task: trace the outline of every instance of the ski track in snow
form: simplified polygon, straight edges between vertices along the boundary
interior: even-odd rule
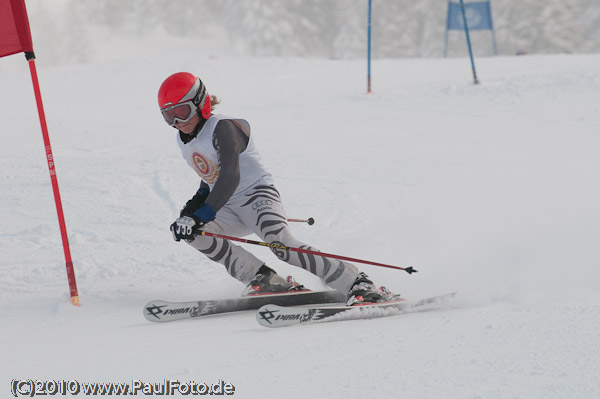
[[[555,55],[476,59],[482,85],[473,86],[467,59],[377,60],[374,64],[373,95],[364,95],[364,61],[270,58],[203,57],[187,52],[190,42],[155,38],[135,43],[118,58],[106,47],[87,65],[38,66],[82,307],[69,305],[60,238],[27,65],[19,56],[0,60],[1,169],[0,243],[1,389],[7,392],[12,378],[76,379],[88,382],[175,379],[213,382],[221,378],[236,386],[235,398],[397,397],[416,398],[591,398],[599,395],[600,352],[599,233],[600,55]],[[200,73],[211,93],[223,98],[217,112],[249,119],[256,142],[282,193],[289,217],[315,217],[315,226],[293,225],[297,237],[323,251],[419,269],[416,275],[361,265],[375,281],[412,299],[458,290],[459,295],[448,309],[380,318],[271,330],[256,325],[253,311],[157,325],[144,320],[141,307],[151,299],[184,300],[238,296],[243,286],[187,245],[173,242],[168,227],[197,187],[198,179],[181,157],[170,128],[164,124],[155,104],[156,90],[165,77],[179,69]],[[314,276],[282,263],[266,248],[248,247],[283,274],[292,274],[313,289],[324,287]]]

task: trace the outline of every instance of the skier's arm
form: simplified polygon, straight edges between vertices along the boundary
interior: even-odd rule
[[[193,197],[189,200],[181,211],[179,216],[190,216],[203,205],[210,192],[210,187],[206,182],[202,181],[199,188]]]
[[[240,181],[239,156],[246,148],[249,140],[248,135],[237,126],[235,122],[228,120],[221,120],[216,127],[213,136],[213,144],[218,153],[219,163],[219,176],[213,188],[207,198],[203,207],[202,207],[195,212],[195,216],[206,222],[210,221],[214,218],[214,214],[225,205],[235,191]]]

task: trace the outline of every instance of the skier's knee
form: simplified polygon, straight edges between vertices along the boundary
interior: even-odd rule
[[[287,262],[288,259],[289,261],[289,250],[280,248],[278,248],[270,247],[271,251],[277,256],[277,258],[283,261]]]

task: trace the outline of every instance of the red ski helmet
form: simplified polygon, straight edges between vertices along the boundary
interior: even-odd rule
[[[160,87],[158,94],[158,100],[159,106],[164,115],[166,110],[177,108],[178,105],[182,105],[186,103],[192,102],[195,106],[200,108],[202,117],[207,120],[211,115],[211,104],[210,97],[203,82],[193,74],[185,72],[178,72],[166,78]]]

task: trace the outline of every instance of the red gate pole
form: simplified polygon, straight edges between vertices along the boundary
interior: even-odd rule
[[[38,111],[43,137],[50,177],[54,195],[61,235],[66,264],[66,269],[70,292],[71,301],[74,305],[79,306],[79,299],[74,269],[69,246],[68,238],[62,205],[55,168],[54,160],[50,143],[49,135],[43,106],[35,64],[35,56],[33,52],[25,52],[30,69]]]

